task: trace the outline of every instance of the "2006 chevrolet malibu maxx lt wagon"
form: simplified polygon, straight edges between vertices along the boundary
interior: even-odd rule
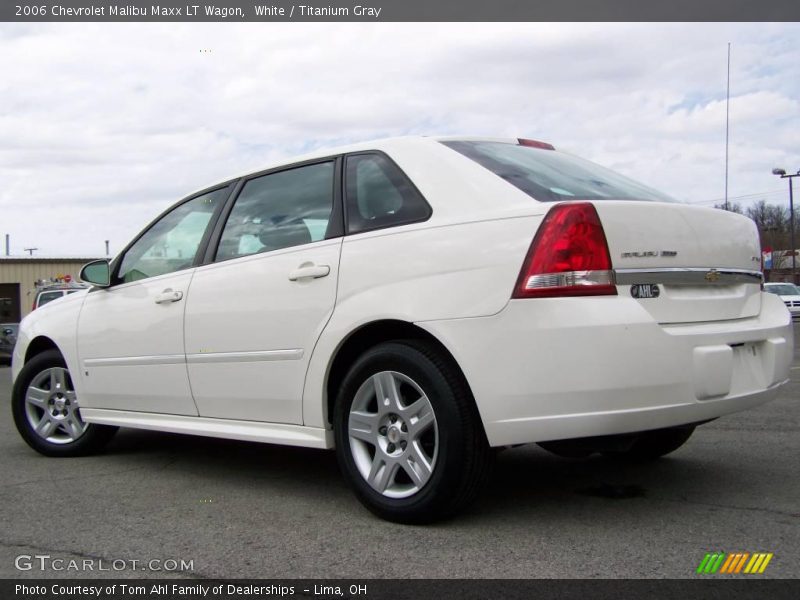
[[[771,400],[787,380],[793,343],[790,315],[778,296],[763,293],[757,230],[750,219],[720,210],[688,206],[591,163],[532,140],[400,138],[320,152],[268,170],[233,179],[187,197],[162,214],[112,261],[89,263],[80,276],[94,287],[48,304],[23,320],[13,358],[13,417],[24,440],[37,451],[50,456],[80,455],[100,448],[122,426],[327,449],[335,447],[342,470],[360,500],[377,515],[400,522],[426,522],[452,514],[476,496],[489,471],[494,448],[536,441],[556,454],[654,458],[678,449],[700,423]]]

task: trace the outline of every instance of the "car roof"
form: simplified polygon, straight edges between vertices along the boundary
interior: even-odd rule
[[[36,290],[40,292],[49,291],[68,290],[72,289],[77,290],[85,289],[91,287],[86,284],[82,283],[58,283],[42,287]]]
[[[219,180],[196,190],[187,197],[191,196],[220,185],[226,182],[230,182],[269,170],[283,166],[350,153],[370,151],[381,151],[391,155],[393,150],[416,145],[422,149],[436,143],[448,141],[487,141],[517,144],[519,139],[513,138],[459,135],[461,136],[401,136],[375,139],[331,147],[322,147],[316,150],[299,155],[291,156],[275,161],[271,161],[258,169]]]

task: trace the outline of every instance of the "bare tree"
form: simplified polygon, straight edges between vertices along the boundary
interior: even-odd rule
[[[714,208],[725,210],[739,214],[743,214],[742,206],[738,203],[729,203],[726,209],[724,202],[719,204],[714,204]]]
[[[789,249],[790,243],[790,222],[788,209],[777,205],[769,204],[763,199],[743,209],[739,203],[729,203],[727,210],[733,212],[747,216],[755,222],[759,233],[762,249],[770,248],[774,250],[772,268],[783,268],[788,265],[791,257],[789,253],[784,251]],[[715,208],[726,210],[724,204],[715,204]]]
[[[748,207],[745,214],[755,222],[760,232],[763,231],[771,231],[781,235],[789,231],[789,217],[788,210],[782,207],[766,203],[763,199]]]

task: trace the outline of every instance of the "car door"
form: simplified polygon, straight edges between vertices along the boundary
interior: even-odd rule
[[[332,159],[267,173],[246,180],[213,239],[219,241],[211,263],[198,268],[194,276],[186,308],[186,348],[188,369],[194,398],[201,416],[292,424],[302,424],[302,396],[304,379],[311,352],[334,308],[341,245],[342,225],[339,188],[339,160]]]
[[[165,213],[140,236],[117,260],[110,288],[93,288],[88,294],[80,313],[78,325],[78,347],[83,385],[82,403],[87,407],[185,415],[197,415],[197,410],[192,398],[186,367],[184,343],[184,309],[195,262],[210,229],[229,192],[229,188],[225,187],[191,198]]]

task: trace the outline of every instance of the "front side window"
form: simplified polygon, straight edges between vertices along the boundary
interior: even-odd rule
[[[346,188],[348,233],[354,233],[426,220],[431,214],[430,206],[398,167],[385,156],[378,154],[358,154],[347,157],[346,170]]]
[[[236,201],[224,227],[217,253],[216,261],[224,260],[301,245],[326,239],[333,208],[335,161],[329,161],[273,173],[252,179],[246,183]]]
[[[178,271],[192,266],[204,234],[215,211],[221,202],[224,202],[228,188],[222,188],[197,197],[178,206],[159,220],[127,250],[123,257],[117,277],[122,282],[130,282]]]

